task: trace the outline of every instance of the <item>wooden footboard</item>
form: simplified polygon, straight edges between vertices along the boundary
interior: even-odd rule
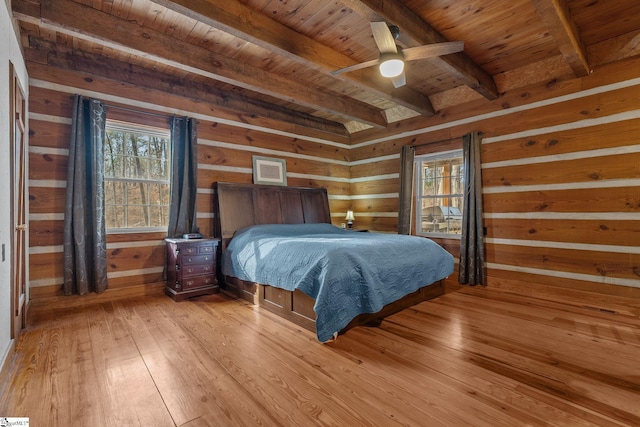
[[[315,332],[315,313],[313,308],[315,300],[297,289],[293,292],[282,289],[240,280],[234,277],[225,276],[223,289],[280,316],[305,329]],[[349,329],[361,325],[378,325],[383,318],[421,302],[429,300],[444,294],[444,285],[442,280],[419,289],[418,290],[392,303],[385,306],[378,313],[362,314],[353,319],[340,333],[343,333]]]

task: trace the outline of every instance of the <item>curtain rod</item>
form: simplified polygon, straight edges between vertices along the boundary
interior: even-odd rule
[[[446,142],[450,142],[464,138],[464,136],[456,136],[458,137],[453,137],[451,138],[434,141],[427,142],[425,143],[410,145],[412,148],[424,146],[441,143]]]

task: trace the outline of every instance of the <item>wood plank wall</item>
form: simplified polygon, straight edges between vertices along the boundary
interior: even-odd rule
[[[402,145],[423,143],[460,136],[474,129],[483,132],[482,169],[487,245],[489,285],[532,292],[551,286],[619,295],[640,297],[640,108],[640,59],[634,59],[599,68],[586,78],[547,82],[522,90],[508,92],[491,104],[481,103],[451,108],[430,119],[416,120],[415,125],[399,136],[388,136],[381,132],[357,136],[351,151],[351,190],[358,227],[395,231],[397,224],[399,152]],[[459,255],[459,241],[447,240],[440,243],[454,254]],[[449,143],[449,148],[460,147],[460,140]],[[434,152],[444,147],[428,147]]]
[[[349,147],[344,137],[306,132],[283,123],[247,119],[210,108],[205,100],[193,100],[162,92],[141,88],[92,75],[49,67],[33,62],[27,62],[30,79],[30,139],[29,162],[30,242],[30,286],[32,299],[60,295],[63,278],[63,228],[65,193],[71,118],[72,95],[76,93],[100,99],[111,105],[170,115],[174,113],[198,118],[198,190],[197,205],[198,225],[204,235],[212,235],[212,184],[216,181],[251,183],[252,179],[252,155],[260,155],[285,159],[289,185],[327,188],[330,198],[330,208],[336,223],[342,222],[349,205]],[[161,282],[164,259],[164,233],[132,233],[126,234],[108,234],[108,278],[110,291]],[[134,114],[113,108],[108,111],[108,117],[156,126],[168,126],[168,119],[146,114]]]
[[[356,211],[355,227],[385,232],[397,231],[400,147],[454,137],[476,129],[483,132],[483,178],[486,216],[489,285],[509,288],[536,289],[553,286],[639,297],[640,275],[640,60],[635,59],[596,69],[593,75],[580,79],[558,80],[507,93],[493,103],[480,102],[446,109],[432,119],[417,118],[399,135],[365,131],[355,134],[351,148],[348,140],[321,134],[307,134],[296,128],[266,120],[241,118],[209,107],[205,100],[196,100],[82,73],[27,62],[30,75],[30,281],[32,299],[59,294],[62,281],[62,232],[71,96],[74,92],[99,98],[113,104],[170,114],[188,115],[199,118],[198,224],[205,235],[212,234],[211,184],[216,181],[252,182],[252,154],[286,158],[289,185],[327,187],[334,224],[342,223],[347,208]],[[109,235],[109,288],[120,289],[160,281],[164,256],[163,235],[159,233]],[[460,242],[451,239],[438,241],[457,257]]]

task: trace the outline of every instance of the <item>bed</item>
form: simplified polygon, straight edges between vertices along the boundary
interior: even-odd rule
[[[410,306],[443,294],[442,280],[453,272],[453,257],[429,239],[391,234],[348,232],[332,225],[326,189],[228,183],[214,183],[214,235],[220,239],[221,287],[316,333],[319,341],[325,342],[356,325],[377,323],[384,317]]]

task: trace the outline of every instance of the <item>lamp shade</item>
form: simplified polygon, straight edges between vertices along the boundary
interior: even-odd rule
[[[353,221],[355,218],[354,219],[354,214],[352,210],[348,210],[346,214],[345,220],[349,221]]]

